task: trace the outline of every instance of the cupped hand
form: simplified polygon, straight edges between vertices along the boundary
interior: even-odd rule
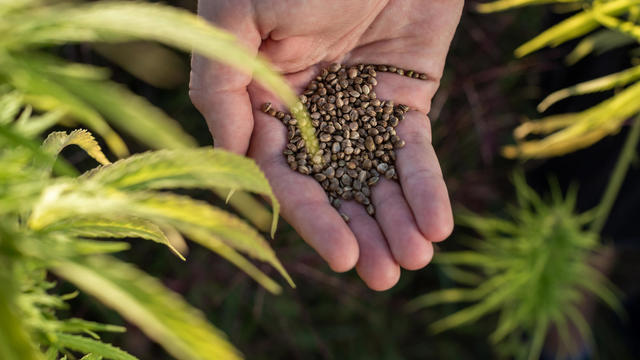
[[[444,240],[452,232],[453,223],[450,202],[436,155],[431,143],[429,112],[430,102],[438,87],[449,45],[460,17],[463,0],[306,0],[200,0],[198,14],[233,33],[251,50],[268,58],[298,92],[324,67],[333,61],[348,64],[389,64],[427,74],[429,80],[412,79],[389,73],[378,73],[377,97],[408,105],[412,109],[398,126],[397,133],[407,144],[397,152],[396,166],[399,176],[399,182],[384,179],[371,189],[376,218],[370,217],[362,206],[354,202],[343,202],[340,209],[352,219],[347,224],[329,203],[322,187],[311,177],[299,174],[289,168],[282,153],[287,141],[285,125],[261,112],[259,107],[265,102],[278,103],[277,99],[251,80],[251,76],[198,56],[193,57],[190,91],[192,101],[205,117],[214,139],[215,146],[254,158],[265,173],[282,205],[282,215],[296,230],[327,262],[334,271],[343,272],[355,267],[361,278],[373,290],[386,290],[398,282],[401,267],[410,270],[420,269],[429,263],[433,255],[432,243]]]

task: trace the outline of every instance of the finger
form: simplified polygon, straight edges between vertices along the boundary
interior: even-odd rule
[[[203,114],[214,139],[214,145],[240,154],[246,154],[248,148],[253,126],[253,118],[248,94],[246,88],[251,80],[251,75],[240,72],[231,67],[205,58],[196,54],[192,57],[192,67],[190,85],[190,96],[197,109]],[[245,45],[250,53],[256,55],[261,39],[251,15],[253,11],[248,2],[200,1],[198,11],[201,16],[237,36],[238,40]]]
[[[397,134],[406,142],[406,146],[398,150],[396,163],[400,182],[403,192],[413,213],[420,230],[427,239],[434,242],[442,241],[450,235],[453,229],[453,217],[447,190],[435,151],[430,142],[429,120],[425,115],[415,111],[409,111],[403,121],[397,126]]]
[[[381,229],[373,218],[369,216],[361,205],[350,201],[342,204],[340,210],[350,217],[349,226],[355,235],[359,245],[360,255],[356,267],[356,269],[359,275],[369,288],[378,291],[383,291],[392,287],[398,282],[401,273],[400,268],[394,259],[391,253]]]
[[[410,208],[405,199],[399,184],[383,178],[376,186],[372,188],[372,200],[376,210],[376,218],[387,240],[392,254],[399,265],[408,270],[416,270],[424,267],[431,261],[433,254],[433,246],[424,236],[419,230]]]
[[[290,169],[282,155],[286,142],[286,129],[278,120],[260,112],[258,108],[263,102],[274,101],[264,91],[252,85],[250,89],[255,111],[255,129],[253,134],[249,153],[256,161],[268,178],[274,192],[281,204],[282,215],[309,245],[315,249],[334,271],[341,272],[349,270],[355,266],[359,255],[358,245],[354,235],[336,210],[330,205],[323,189],[313,178],[298,173]]]

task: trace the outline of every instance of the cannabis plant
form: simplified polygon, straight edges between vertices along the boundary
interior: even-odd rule
[[[46,274],[50,272],[70,282],[118,312],[179,359],[238,358],[238,354],[219,331],[206,322],[202,314],[141,270],[110,255],[129,248],[129,242],[94,240],[98,238],[122,239],[138,238],[164,244],[182,259],[185,246],[181,234],[213,251],[245,271],[268,290],[278,293],[280,286],[250,263],[244,255],[269,263],[294,285],[267,242],[256,230],[236,216],[187,196],[164,191],[175,188],[223,188],[250,191],[268,197],[274,207],[273,227],[277,216],[278,204],[265,177],[252,161],[243,157],[212,149],[163,150],[135,155],[113,163],[109,162],[90,133],[84,130],[51,133],[40,147],[33,142],[33,134],[57,117],[54,112],[32,117],[27,107],[14,121],[13,116],[22,108],[15,93],[4,93],[0,99],[3,106],[0,121],[0,272],[3,286],[0,298],[0,359],[41,359],[43,350],[47,358],[56,359],[61,353],[72,359],[73,351],[93,355],[89,358],[134,359],[130,354],[99,341],[98,331],[123,331],[121,327],[94,323],[78,319],[57,319],[56,309],[68,307],[65,302],[76,294],[56,295],[48,293],[55,285]],[[55,160],[57,154],[68,145],[78,145],[102,165],[79,176],[73,176],[73,168]]]
[[[444,303],[472,303],[467,306],[431,324],[431,329],[438,332],[468,324],[495,312],[499,315],[496,327],[489,338],[509,355],[518,359],[538,359],[546,337],[551,329],[556,329],[566,348],[572,348],[570,329],[576,328],[585,339],[590,339],[590,328],[579,309],[583,297],[592,294],[614,309],[622,311],[614,289],[605,276],[589,263],[589,258],[600,249],[598,234],[585,228],[593,220],[594,212],[576,214],[574,210],[576,195],[575,186],[563,197],[558,185],[552,186],[552,198],[544,201],[526,183],[522,174],[513,177],[519,205],[510,208],[508,218],[479,216],[465,211],[458,213],[457,224],[470,227],[480,238],[467,241],[470,250],[438,254],[437,261],[448,276],[463,286],[434,292],[414,299],[409,305],[412,310]]]
[[[59,318],[57,310],[69,308],[67,302],[79,293],[57,294],[55,281],[62,278],[117,312],[165,348],[173,356],[180,359],[236,359],[242,356],[203,315],[146,273],[112,255],[130,248],[130,237],[163,244],[183,260],[187,247],[183,236],[207,248],[237,266],[272,293],[281,292],[281,286],[257,268],[247,257],[271,264],[293,287],[293,283],[262,234],[242,219],[205,202],[169,191],[173,189],[204,188],[224,196],[260,230],[275,230],[279,206],[264,175],[252,160],[218,150],[194,148],[196,142],[162,111],[110,80],[108,71],[93,66],[69,62],[54,55],[57,45],[95,41],[110,43],[137,40],[154,40],[182,50],[197,52],[254,74],[255,78],[290,105],[304,127],[306,116],[291,89],[265,62],[248,54],[229,34],[215,28],[188,12],[165,6],[133,2],[96,2],[86,3],[39,0],[0,0],[0,284],[0,360],[58,359],[135,359],[132,355],[100,340],[100,332],[124,332],[123,327],[72,318]],[[101,165],[81,175],[58,154],[69,145],[78,146]],[[55,125],[72,126],[79,124],[97,132],[115,156],[125,158],[111,163],[89,130],[56,131],[43,138],[42,134]],[[111,125],[153,148],[163,149],[128,157],[128,148]],[[273,213],[243,191],[269,198]]]
[[[557,102],[571,96],[615,90],[614,96],[582,112],[549,116],[538,120],[526,121],[514,131],[517,145],[505,147],[503,154],[508,157],[539,158],[561,155],[590,146],[606,136],[617,133],[627,120],[640,112],[640,64],[625,70],[559,90],[547,96],[538,106],[538,110],[542,112]],[[520,58],[548,46],[554,47],[575,39],[581,39],[566,59],[568,65],[574,64],[590,54],[600,54],[624,46],[631,47],[630,55],[638,56],[640,36],[640,0],[502,0],[478,5],[478,10],[482,12],[501,11],[517,7],[542,4],[553,4],[566,10],[579,10],[579,12],[558,23],[516,49],[515,54]],[[531,134],[542,138],[530,138]]]

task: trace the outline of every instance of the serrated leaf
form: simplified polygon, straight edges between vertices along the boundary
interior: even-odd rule
[[[160,282],[134,267],[110,257],[93,257],[58,264],[52,271],[66,279],[119,313],[126,319],[137,326],[146,334],[161,345],[176,358],[185,360],[224,359],[239,359],[240,355],[227,341],[224,335],[207,322],[201,312],[187,304],[179,295],[165,288]]]
[[[66,234],[85,237],[114,238],[124,238],[131,237],[149,240],[166,245],[181,259],[185,260],[184,256],[174,247],[165,234],[156,224],[146,220],[133,217],[124,217],[115,215],[110,217],[106,216],[93,218],[84,216],[75,217],[58,223],[54,226],[48,228],[48,231],[60,231]]]
[[[48,152],[54,155],[58,155],[66,146],[72,145],[76,145],[83,149],[86,153],[101,164],[106,165],[111,163],[105,156],[96,140],[94,138],[91,133],[83,129],[77,129],[68,134],[65,132],[54,132],[48,135],[43,144],[43,149]]]
[[[124,192],[92,186],[90,181],[87,188],[78,187],[74,184],[59,184],[51,187],[44,191],[39,203],[35,205],[28,223],[30,227],[36,230],[47,230],[47,226],[54,226],[59,222],[79,216],[108,217],[117,212],[121,216],[132,216],[163,224],[169,224],[185,234],[190,234],[197,231],[219,239],[232,248],[239,250],[257,259],[267,262],[277,269],[290,284],[294,286],[291,279],[266,240],[254,229],[238,217],[200,201],[194,200],[188,197],[165,193],[141,192]]]
[[[104,343],[100,341],[85,337],[62,333],[55,333],[56,339],[55,343],[57,347],[69,349],[85,353],[90,353],[102,356],[104,358],[114,360],[138,360],[137,358],[118,348],[112,345]]]
[[[262,172],[253,160],[232,153],[217,149],[202,148],[200,149],[164,150],[135,155],[116,162],[111,165],[89,173],[86,177],[93,181],[109,186],[127,190],[148,189],[191,188],[223,188],[245,190],[269,197],[274,211],[272,219],[271,236],[275,233],[279,208],[279,203],[272,191],[268,181]]]

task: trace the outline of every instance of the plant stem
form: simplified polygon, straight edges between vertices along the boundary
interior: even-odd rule
[[[596,212],[596,217],[594,221],[591,225],[590,230],[596,233],[600,233],[604,226],[617,197],[627,173],[636,153],[636,148],[640,138],[640,116],[637,116],[628,135],[604,194]]]

